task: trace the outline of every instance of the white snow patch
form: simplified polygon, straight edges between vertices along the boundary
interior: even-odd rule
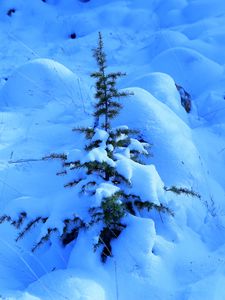
[[[71,269],[63,270],[55,271],[44,276],[40,278],[40,280],[29,286],[27,290],[31,295],[34,295],[42,300],[51,300],[53,299],[62,300],[66,298],[76,300],[106,300],[104,288],[92,279],[90,279],[85,276],[79,277],[76,271]]]
[[[96,196],[96,198],[99,203],[100,204],[103,199],[111,196],[120,190],[119,188],[112,184],[108,183],[101,183],[96,190],[95,198]]]

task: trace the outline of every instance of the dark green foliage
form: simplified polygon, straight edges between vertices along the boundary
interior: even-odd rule
[[[126,212],[131,214],[132,215],[136,215],[136,213],[133,206],[133,202],[131,201],[126,201],[124,204]]]
[[[85,151],[87,151],[87,152],[95,148],[99,147],[102,142],[101,140],[96,140],[92,142],[85,146]]]
[[[92,216],[94,222],[100,221],[101,219],[106,226],[110,228],[114,228],[120,225],[121,224],[121,220],[124,216],[126,212],[124,204],[121,202],[122,198],[122,193],[120,192],[116,192],[111,196],[103,199],[100,207],[92,208],[91,207],[90,212]]]
[[[78,180],[74,180],[64,185],[64,187],[72,187],[78,184],[81,180],[79,178]]]
[[[73,131],[83,133],[85,134],[86,139],[91,139],[93,137],[94,133],[94,128],[90,127],[84,128],[85,127],[81,127],[79,128],[74,128]]]
[[[118,201],[118,196],[115,194],[110,197],[106,198],[102,201],[101,206],[103,213],[103,219],[105,224],[109,227],[114,227],[119,224],[122,218],[125,214],[125,210],[122,204],[116,201]]]
[[[163,205],[163,204],[158,205],[152,202],[146,201],[143,202],[138,200],[135,200],[134,203],[135,205],[139,210],[146,209],[149,211],[153,209],[154,209],[160,213],[166,213],[171,215],[174,216],[174,214],[168,207]]]
[[[23,229],[18,235],[16,239],[16,241],[17,241],[23,237],[24,237],[25,234],[29,231],[35,226],[39,223],[43,223],[43,224],[47,221],[48,217],[36,217],[36,218],[27,223],[27,225]]]
[[[58,229],[56,228],[49,228],[48,227],[47,232],[44,236],[42,236],[38,243],[36,243],[32,249],[32,253],[33,252],[43,245],[45,243],[49,241],[50,241],[50,239],[52,235],[54,232],[58,232]]]
[[[79,218],[75,216],[74,218],[70,219],[65,219],[64,222],[63,234],[61,236],[61,240],[63,245],[65,246],[67,245],[76,239],[80,230],[81,229],[86,227],[87,225]]]
[[[12,225],[19,229],[22,225],[24,221],[24,219],[25,219],[27,215],[26,212],[21,212],[19,215],[18,219],[17,220],[13,220],[12,223]]]
[[[93,50],[93,55],[96,60],[98,67],[98,71],[91,74],[91,77],[95,78],[96,80],[95,86],[96,88],[95,98],[99,101],[95,104],[94,117],[98,120],[103,117],[103,121],[101,127],[108,131],[110,128],[110,120],[120,113],[119,112],[122,106],[116,99],[124,97],[131,95],[131,93],[123,92],[119,92],[116,87],[117,79],[121,77],[126,75],[125,73],[119,72],[106,73],[107,64],[106,63],[106,55],[103,48],[104,48],[102,36],[100,32],[99,33],[98,45],[97,48]]]
[[[108,257],[112,257],[112,250],[111,241],[118,238],[122,231],[126,226],[121,224],[120,224],[115,228],[111,229],[110,227],[104,227],[100,233],[99,238],[97,244],[94,245],[94,249],[95,251],[98,247],[102,246],[101,255],[101,259],[103,263],[105,263],[107,258]]]
[[[61,154],[55,153],[53,153],[49,155],[42,158],[42,160],[57,159],[65,160],[67,159],[67,155],[62,153]]]
[[[95,223],[103,220],[105,224],[109,227],[115,227],[119,224],[121,224],[121,219],[128,213],[133,214],[131,215],[136,215],[135,208],[142,210],[146,209],[147,211],[154,210],[158,211],[160,213],[166,213],[172,216],[174,215],[173,211],[172,211],[166,206],[162,204],[158,205],[150,201],[142,201],[140,197],[136,195],[130,194],[126,194],[121,190],[117,192],[110,197],[103,199],[101,207],[95,207],[90,209],[90,213],[93,219],[92,223]]]
[[[1,216],[0,220],[0,224],[2,224],[4,222],[8,222],[12,224],[10,225],[12,225],[18,229],[20,228],[24,221],[27,215],[26,212],[21,212],[20,214],[19,212],[18,218],[13,220],[10,215],[5,215]]]
[[[186,194],[185,195],[194,197],[201,198],[201,196],[196,192],[191,189],[191,190],[187,188],[181,187],[171,186],[173,187],[167,188],[169,187],[164,187],[165,191],[169,191],[174,193],[178,195],[182,194]]]
[[[70,169],[70,170],[79,169],[85,169],[87,175],[95,174],[100,177],[104,180],[109,181],[110,179],[115,182],[115,180],[119,181],[123,180],[125,183],[129,184],[129,183],[126,178],[117,172],[115,168],[110,165],[106,162],[101,162],[94,160],[95,161],[90,161],[83,163],[79,161],[69,162],[64,163],[64,167],[66,167]],[[80,179],[76,179],[78,180],[73,180],[73,181],[66,184],[65,187],[71,187],[76,185],[82,180]]]
[[[111,241],[119,236],[123,230],[127,226],[121,222],[121,221],[124,216],[129,213],[136,216],[135,207],[139,210],[147,209],[148,212],[153,209],[161,213],[165,213],[174,216],[173,212],[167,207],[161,204],[157,206],[155,203],[148,201],[141,201],[141,197],[131,194],[126,194],[121,190],[110,197],[105,198],[102,202],[100,207],[95,207],[90,209],[89,211],[92,217],[92,221],[91,224],[94,224],[98,222],[103,221],[104,227],[100,234],[98,241],[94,246],[94,251],[100,246],[102,246],[101,257],[102,262],[105,262],[108,256],[112,256],[112,252]]]
[[[0,225],[4,222],[8,222],[12,225],[17,229],[21,229],[16,239],[16,241],[18,241],[24,237],[27,233],[32,231],[33,228],[41,224],[47,223],[48,217],[37,217],[29,221],[25,224],[23,228],[21,228],[22,226],[25,222],[27,218],[27,214],[24,212],[19,213],[19,214],[17,219],[12,219],[11,216],[7,215],[3,215],[0,219]],[[63,229],[63,233],[60,237],[63,246],[65,246],[77,238],[80,229],[86,228],[88,225],[83,222],[80,218],[75,216],[76,217],[66,219],[63,221],[64,225]],[[40,240],[35,244],[31,250],[33,252],[43,245],[46,242],[51,240],[51,237],[53,233],[57,233],[58,235],[58,230],[55,226],[54,228],[48,228],[46,234],[40,238]]]

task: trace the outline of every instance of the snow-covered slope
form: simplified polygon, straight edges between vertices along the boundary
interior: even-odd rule
[[[127,227],[118,238],[112,242],[114,256],[102,265],[97,254],[93,252],[93,230],[80,233],[74,245],[62,249],[56,242],[50,247],[46,246],[34,253],[29,251],[41,232],[35,230],[18,243],[14,242],[18,232],[8,224],[0,224],[0,299],[41,300],[60,299],[81,300],[136,300],[140,299],[181,300],[225,300],[223,285],[225,278],[225,217],[225,182],[224,177],[225,151],[225,75],[224,71],[225,57],[224,39],[225,19],[225,3],[221,0],[88,0],[1,0],[0,5],[0,138],[0,204],[1,212],[13,214],[26,207],[33,216],[51,214],[51,223],[59,223],[61,215],[66,217],[74,200],[74,190],[62,187],[69,178],[56,176],[62,165],[56,161],[41,161],[43,157],[51,153],[73,152],[75,148],[80,148],[83,142],[79,135],[70,130],[77,126],[93,124],[92,114],[94,83],[89,74],[97,69],[91,51],[96,46],[98,30],[102,32],[110,71],[127,71],[127,75],[120,83],[120,87],[135,94],[123,100],[123,109],[114,122],[115,126],[124,125],[140,130],[144,140],[153,145],[151,149],[152,156],[145,159],[151,166],[152,178],[136,178],[142,193],[148,179],[154,192],[174,211],[174,217],[151,212],[151,218],[127,217]],[[180,186],[195,190],[202,198],[178,195],[168,192],[163,195],[157,187],[163,183],[167,187]],[[183,87],[192,96],[192,110],[188,115],[182,105],[175,83]],[[74,204],[77,211],[82,209]]]

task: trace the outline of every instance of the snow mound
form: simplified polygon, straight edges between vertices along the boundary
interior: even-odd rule
[[[86,276],[82,278],[76,275],[74,271],[70,269],[65,270],[61,270],[50,273],[40,278],[40,280],[30,285],[27,290],[30,294],[35,296],[42,300],[50,300],[54,299],[61,300],[67,299],[76,300],[106,300],[105,295],[104,289],[97,283],[93,280],[87,278]]]
[[[223,274],[213,274],[195,283],[190,289],[189,291],[188,288],[186,294],[190,296],[189,297],[188,299],[193,300],[203,299],[207,300],[216,299],[224,299],[225,295],[225,291],[222,287],[225,278]]]
[[[188,39],[185,34],[184,34],[180,32],[169,30],[168,29],[164,30],[163,29],[159,31],[157,31],[152,33],[148,39],[148,43],[149,45],[143,49],[143,50],[147,51],[147,55],[152,59],[162,52],[168,49],[176,47],[181,47],[188,43]]]
[[[200,19],[208,18],[214,16],[216,16],[225,12],[225,4],[223,0],[207,1],[209,0],[199,0],[197,1],[190,1],[190,3],[184,8],[183,13],[183,14],[185,18],[188,22],[195,22],[199,20]]]
[[[153,250],[157,238],[155,226],[153,221],[149,219],[139,218],[132,216],[128,220],[128,225],[121,235],[119,239],[113,241],[114,257],[118,272],[118,288],[121,299],[128,299],[132,300],[141,299],[149,299],[149,297],[156,299],[173,299],[168,297],[173,287],[170,275],[165,265],[160,256],[154,255]],[[163,290],[158,288],[163,283]],[[115,267],[112,263],[111,268]],[[127,275],[130,279],[127,280]]]
[[[148,92],[140,88],[130,88],[125,90],[133,91],[134,95],[122,100],[124,109],[123,109],[115,121],[117,125],[123,125],[125,120],[129,128],[134,128],[140,130],[143,134],[144,139],[146,139],[148,143],[153,144],[152,150],[153,156],[149,158],[149,162],[154,164],[162,179],[166,185],[183,184],[188,186],[197,183],[195,182],[201,178],[201,169],[198,152],[193,142],[190,128],[171,110],[164,104],[159,101]]]
[[[139,77],[130,84],[133,86],[141,87],[150,93],[158,100],[165,104],[172,110],[180,117],[184,120],[187,120],[187,117],[183,107],[181,105],[181,101],[179,93],[175,85],[175,82],[168,74],[157,72],[153,73],[149,73]]]
[[[14,294],[13,292],[13,296],[11,293],[9,297],[7,297],[7,300],[39,300],[41,299],[36,297],[32,295],[31,295],[28,293],[27,292],[23,293],[19,292],[15,292]]]
[[[222,88],[221,91],[217,90],[217,91],[212,90],[206,93],[204,93],[198,98],[196,102],[199,114],[199,115],[212,124],[223,124],[224,122],[224,113],[225,109],[224,96],[224,92]]]
[[[68,69],[56,61],[48,59],[37,59],[25,64],[16,70],[8,80],[0,92],[0,101],[2,106],[26,108],[40,108],[52,101],[55,101],[60,104],[66,106],[74,106],[78,109],[84,106],[83,100],[87,98],[87,93],[83,96],[85,89],[79,77],[78,77]]]
[[[164,185],[154,165],[142,165],[132,161],[126,158],[120,158],[116,164],[116,168],[118,172],[122,175],[130,182],[132,186],[130,190],[136,195],[137,195],[144,201],[150,201],[160,206],[159,198],[163,195],[163,189]],[[143,180],[144,177],[144,182]],[[140,188],[141,185],[141,190]]]
[[[220,65],[197,52],[197,51],[182,47],[176,47],[165,51],[158,55],[152,62],[152,68],[154,71],[158,71],[166,73],[173,77],[176,83],[184,87],[187,91],[195,96],[207,89],[212,85],[219,80],[223,73],[223,69]]]
[[[143,261],[147,261],[151,260],[152,250],[155,243],[156,235],[155,227],[154,222],[150,219],[140,218],[132,216],[128,216],[126,220],[128,226],[123,232],[118,240],[112,241],[118,247],[114,247],[115,259],[119,262],[124,262],[120,266],[123,270],[128,269],[135,263],[135,259],[138,260],[142,268],[148,268]],[[146,230],[143,233],[143,228]],[[129,246],[132,245],[132,248]]]

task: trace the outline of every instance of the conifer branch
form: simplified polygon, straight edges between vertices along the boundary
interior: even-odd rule
[[[0,217],[0,224],[4,223],[5,222],[11,222],[12,220],[11,216],[7,215],[4,215]]]
[[[23,212],[19,213],[19,214],[18,218],[13,220],[13,218],[11,216],[7,215],[6,214],[0,217],[0,224],[5,223],[3,222],[8,222],[12,225],[18,229],[20,228],[24,221],[27,215],[27,213],[26,212]]]
[[[36,243],[32,249],[32,252],[34,252],[45,243],[48,241],[50,241],[50,238],[53,233],[58,231],[58,229],[56,228],[48,228],[47,230],[47,234],[42,237],[39,241],[40,242]]]
[[[11,222],[12,225],[14,226],[18,229],[20,228],[24,221],[27,216],[27,213],[25,212],[21,212],[19,215],[18,219]]]
[[[64,222],[63,234],[60,237],[61,240],[63,245],[65,246],[67,245],[76,239],[80,230],[85,228],[86,226],[86,224],[78,217],[76,216],[72,219],[65,219]]]
[[[90,127],[84,128],[86,127],[80,127],[76,128],[73,128],[72,131],[77,132],[84,133],[86,138],[89,139],[91,139],[93,137],[94,133],[94,128]]]
[[[16,239],[16,241],[17,241],[24,237],[25,234],[37,224],[41,222],[44,223],[47,221],[48,217],[38,217],[28,223],[24,229],[20,232]]]
[[[72,187],[78,184],[82,179],[77,179],[79,180],[74,180],[64,185],[65,188],[70,187]]]
[[[199,194],[191,189],[191,190],[187,188],[181,187],[171,186],[170,188],[166,187],[164,187],[164,190],[167,191],[172,192],[178,195],[183,194],[187,195],[188,196],[196,197],[200,199],[201,198],[200,194]]]
[[[58,159],[65,160],[67,159],[67,155],[63,153],[59,154],[61,153],[53,153],[47,156],[45,156],[41,159],[43,160]]]

